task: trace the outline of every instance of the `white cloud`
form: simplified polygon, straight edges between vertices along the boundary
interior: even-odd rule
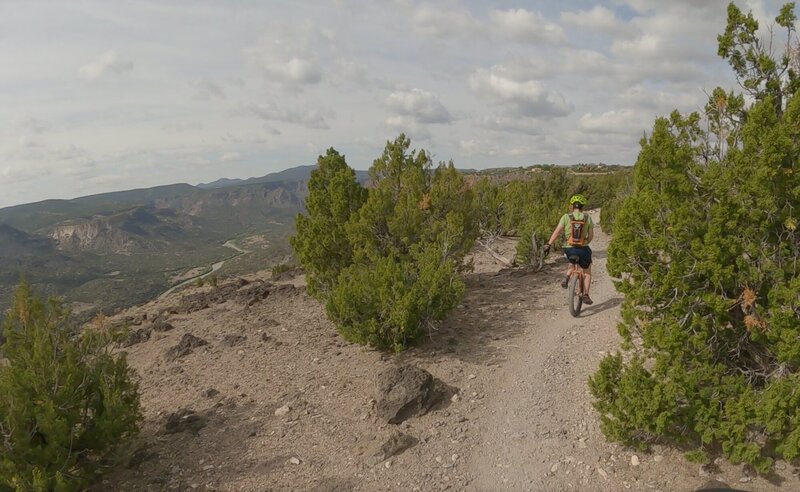
[[[585,131],[603,134],[621,134],[636,135],[649,128],[654,120],[653,116],[647,114],[643,112],[630,109],[621,109],[619,110],[612,110],[596,115],[589,113],[584,114],[579,120],[579,128]]]
[[[267,81],[283,88],[298,91],[304,86],[318,84],[323,80],[324,70],[322,53],[326,53],[326,58],[333,59],[332,53],[335,52],[335,37],[332,32],[320,28],[310,21],[294,26],[284,25],[271,30],[268,34],[261,37],[256,44],[244,50],[245,59],[261,71]]]
[[[237,162],[242,160],[243,158],[242,154],[238,152],[229,152],[225,153],[220,156],[220,160],[223,162]]]
[[[410,90],[393,92],[387,97],[386,102],[388,108],[398,115],[409,116],[419,123],[448,123],[452,121],[451,115],[436,96],[430,93],[416,88]]]
[[[466,38],[481,33],[484,26],[467,10],[456,7],[448,8],[430,4],[425,4],[416,8],[413,13],[413,24],[418,31],[437,38]]]
[[[595,5],[592,9],[573,12],[566,11],[561,13],[560,18],[562,22],[568,24],[583,28],[592,29],[605,32],[618,32],[622,29],[624,29],[624,25],[621,20],[616,17],[613,11],[601,5]]]
[[[493,131],[524,134],[529,135],[538,135],[543,133],[545,129],[540,122],[534,119],[521,117],[513,117],[498,115],[493,115],[482,118],[477,126]]]
[[[565,42],[566,37],[561,26],[545,19],[541,13],[521,9],[494,10],[489,13],[489,17],[500,35],[505,36],[520,42],[533,43],[559,44]]]
[[[120,75],[132,71],[134,66],[132,61],[118,54],[114,50],[103,53],[88,63],[79,68],[79,72],[82,77],[87,80],[95,80],[108,75]]]
[[[271,121],[278,121],[300,125],[307,128],[316,129],[330,129],[327,119],[336,116],[332,111],[324,109],[307,109],[297,110],[279,106],[274,102],[270,102],[263,104],[249,104],[244,107],[250,113],[264,120]]]
[[[568,102],[562,94],[555,90],[549,89],[540,82],[535,80],[519,81],[480,68],[469,79],[469,84],[473,91],[497,104],[504,105],[511,115],[543,118],[562,117],[570,114],[575,107]]]
[[[412,117],[400,115],[402,116],[391,116],[385,120],[386,126],[394,132],[398,133],[402,132],[413,141],[427,141],[431,139],[432,135],[425,125],[423,125],[418,122]]]

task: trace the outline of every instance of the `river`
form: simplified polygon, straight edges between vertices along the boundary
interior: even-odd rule
[[[244,254],[247,254],[249,251],[242,249],[234,244],[232,240],[228,240],[222,245],[236,251],[238,254],[212,264],[211,266],[211,270],[201,275],[190,278],[172,287],[159,296],[163,297],[182,287],[197,281],[198,279],[202,279],[216,272],[228,261]]]

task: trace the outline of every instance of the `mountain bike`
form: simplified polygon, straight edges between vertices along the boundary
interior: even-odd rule
[[[583,302],[584,286],[584,271],[578,264],[580,257],[576,255],[568,256],[568,259],[571,264],[567,292],[567,301],[570,314],[574,317],[578,317],[581,311]]]

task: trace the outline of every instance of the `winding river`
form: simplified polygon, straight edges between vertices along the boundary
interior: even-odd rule
[[[249,251],[242,249],[234,244],[232,240],[228,240],[222,245],[236,251],[237,254],[215,263],[211,265],[211,270],[205,273],[188,279],[172,287],[159,296],[163,297],[182,287],[197,281],[198,279],[202,279],[216,272],[228,261],[244,254],[247,254]]]

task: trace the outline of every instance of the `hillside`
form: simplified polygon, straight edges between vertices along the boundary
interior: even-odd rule
[[[205,190],[187,185],[175,185],[97,195],[70,200],[54,200],[0,209],[0,292],[7,295],[23,274],[40,291],[64,296],[80,311],[108,310],[143,302],[161,293],[190,272],[210,268],[211,264],[231,256],[232,251],[222,245],[228,240],[255,241],[260,244],[249,258],[259,266],[244,269],[250,271],[283,260],[288,251],[288,235],[295,214],[302,210],[306,187],[304,181],[271,181],[263,183]],[[4,295],[0,298],[0,311],[6,307],[11,297]]]
[[[94,195],[70,200],[50,200],[0,209],[0,226],[6,228],[6,241],[0,243],[0,294],[0,312],[9,304],[9,293],[22,274],[42,292],[65,296],[75,309],[87,316],[99,310],[108,311],[147,301],[187,278],[209,272],[214,263],[225,261],[219,275],[245,274],[289,260],[291,255],[288,239],[293,230],[295,214],[303,210],[308,178],[314,166],[301,166],[247,180],[222,180],[196,186],[178,184]],[[463,172],[475,180],[482,175],[497,181],[526,180],[557,168],[552,165]],[[573,175],[588,174],[626,173],[630,170],[615,167],[583,165],[569,172]],[[236,255],[223,244],[230,240],[238,242],[248,250],[248,255]],[[367,171],[357,171],[357,179],[364,185],[369,180]],[[27,251],[30,255],[25,261],[13,251]],[[598,181],[597,190],[612,189]]]
[[[577,320],[568,314],[559,284],[564,260],[553,257],[539,274],[504,270],[481,252],[475,254],[475,271],[467,276],[468,291],[464,300],[424,344],[395,357],[345,342],[326,318],[323,307],[306,295],[301,279],[272,282],[264,272],[212,288],[189,289],[119,315],[136,323],[160,313],[173,329],[152,329],[149,339],[127,348],[129,360],[141,375],[145,422],[132,462],[106,478],[97,490],[197,489],[202,490],[596,490],[693,490],[715,479],[755,491],[794,490],[800,483],[787,464],[780,462],[771,481],[750,476],[748,470],[722,462],[707,468],[686,462],[680,450],[656,445],[649,454],[608,443],[601,435],[585,382],[604,353],[615,350],[621,343],[616,331],[621,299],[604,271],[608,237],[599,231],[595,248],[596,267],[595,302]],[[378,418],[376,374],[405,362],[423,368],[457,391],[427,414],[393,426]],[[399,432],[411,438],[411,447],[383,461],[374,455]],[[170,352],[188,333],[206,342],[173,359]],[[181,410],[194,430],[177,431],[169,416]],[[149,320],[132,328],[150,331]]]

